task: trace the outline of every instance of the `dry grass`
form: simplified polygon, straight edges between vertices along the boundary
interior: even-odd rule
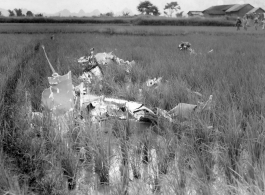
[[[73,33],[74,34],[85,34],[89,33],[94,34],[116,35],[137,35],[148,36],[152,35],[161,36],[186,36],[192,34],[214,35],[219,36],[228,36],[232,35],[243,34],[252,36],[256,36],[265,33],[262,30],[256,31],[254,27],[255,26],[248,28],[248,31],[241,30],[237,32],[235,27],[215,26],[160,26],[150,26],[146,27],[140,26],[126,25],[118,24],[120,25],[106,24],[99,25],[95,24],[90,24],[52,23],[42,24],[44,23],[0,23],[0,33],[5,34],[55,34]]]
[[[49,35],[0,34],[0,62],[1,85],[0,92],[1,149],[0,174],[5,176],[1,178],[0,193],[21,194],[97,194],[124,194],[126,188],[130,194],[151,194],[153,190],[160,190],[160,194],[264,194],[264,188],[264,88],[265,84],[264,73],[264,36],[261,32],[248,34],[231,32],[219,34],[213,29],[204,31],[199,28],[200,34],[191,33],[177,36],[136,36],[89,34],[55,34],[55,40],[51,40]],[[46,115],[41,126],[30,128],[25,90],[31,92],[32,110],[39,110],[41,91],[48,85],[47,78],[51,73],[39,45],[44,44],[51,62],[59,73],[63,74],[72,69],[75,85],[81,70],[75,59],[88,53],[91,47],[96,48],[96,52],[112,51],[120,58],[137,62],[131,73],[131,91],[125,90],[126,73],[114,65],[106,68],[103,86],[103,93],[108,96],[133,100],[139,100],[138,89],[149,78],[162,76],[167,82],[166,87],[153,91],[143,91],[143,102],[149,107],[158,107],[168,110],[180,102],[196,103],[196,99],[189,95],[183,84],[203,94],[205,99],[213,93],[215,106],[213,111],[195,118],[191,122],[171,124],[164,122],[158,131],[138,132],[126,137],[124,133],[128,128],[125,123],[118,125],[114,122],[109,125],[117,125],[110,129],[116,130],[116,137],[112,134],[106,134],[88,124],[83,128],[69,124],[69,131],[64,140],[56,136],[57,128]],[[133,163],[144,176],[138,179],[133,178],[132,171],[122,170],[122,178],[114,178],[120,173],[114,161],[120,162],[119,156],[128,156],[128,163]],[[204,55],[191,56],[178,50],[177,46],[182,41],[190,41],[194,50]],[[153,158],[146,166],[137,153],[141,144],[147,146]],[[82,146],[86,152],[85,161],[79,161]],[[110,170],[110,186],[102,186],[99,181],[106,182]],[[143,27],[129,30],[144,31],[151,30]],[[215,51],[211,54],[204,54],[211,49]],[[207,129],[207,125],[213,125],[213,130]],[[125,146],[123,150],[119,150],[119,145]],[[68,148],[65,144],[67,138]],[[192,33],[197,30],[192,28]],[[97,174],[93,174],[93,168]]]

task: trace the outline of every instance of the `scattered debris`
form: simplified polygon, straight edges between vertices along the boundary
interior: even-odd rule
[[[150,88],[153,87],[155,88],[153,89],[158,89],[158,87],[162,87],[165,88],[168,83],[167,79],[166,81],[162,83],[162,77],[158,77],[160,78],[148,79],[146,82],[146,86]],[[195,97],[199,97],[202,98],[203,96],[202,94],[196,91],[191,90],[190,87],[186,86],[188,85],[182,81],[178,80],[177,82],[185,89],[186,89],[188,93],[197,96]]]
[[[132,68],[135,64],[135,62],[134,60],[130,62],[131,61],[126,61],[115,56],[112,52],[106,53],[106,52],[94,54],[94,48],[92,48],[90,54],[91,55],[81,57],[77,60],[81,65],[86,66],[89,64],[89,67],[97,65],[99,66],[102,65],[108,65],[114,63],[124,66],[126,68],[126,72],[130,72]]]
[[[148,79],[146,82],[147,87],[151,87],[154,86],[158,87],[161,83],[162,79],[162,77],[158,77],[160,78]]]
[[[183,51],[189,51],[190,53],[190,55],[195,55],[195,56],[199,54],[200,55],[202,55],[202,53],[199,53],[195,52],[195,50],[191,48],[191,44],[188,42],[181,42],[181,44],[179,44],[178,48]],[[213,53],[213,49],[212,49],[206,53],[209,53],[207,54]]]
[[[72,83],[71,71],[64,75],[60,76],[54,69],[49,60],[43,47],[45,55],[52,71],[52,77],[48,77],[50,87],[44,90],[42,94],[42,106],[52,113],[52,116],[56,116],[55,122],[60,132],[65,133],[69,130],[67,120],[74,120],[74,117],[67,117],[68,113],[72,113],[81,116],[79,121],[75,122],[84,127],[84,121],[91,122],[93,126],[103,131],[108,131],[112,129],[109,122],[111,119],[128,121],[131,130],[144,131],[152,127],[159,126],[158,119],[163,118],[172,123],[180,122],[180,118],[187,120],[191,118],[193,114],[200,114],[203,110],[212,110],[212,94],[206,102],[199,102],[198,105],[194,104],[180,103],[172,109],[168,111],[158,108],[147,108],[143,103],[108,97],[95,95],[90,92],[89,88],[94,81],[102,80],[103,73],[102,73],[99,65],[93,54],[94,48],[91,52],[91,55],[85,59],[77,61],[83,65],[83,75],[80,77],[81,83],[74,87]],[[157,86],[161,85],[162,77],[150,79],[146,82],[147,87]],[[86,149],[82,146],[80,152],[80,159],[84,161],[86,157]],[[40,113],[32,114],[32,119],[41,120],[44,116]],[[202,96],[199,92],[193,92],[199,96]],[[212,126],[206,126],[209,130],[213,128]],[[67,140],[66,141],[66,146],[69,147]]]
[[[128,72],[129,73],[134,65],[136,64],[134,60],[130,61],[132,62],[128,61],[124,61],[124,60],[117,57],[113,59],[115,60],[114,61],[119,65],[125,66],[126,68],[126,72]]]
[[[180,42],[182,43],[178,45],[180,46],[178,46],[180,50],[187,51],[191,52],[190,53],[190,55],[197,55],[197,54],[194,49],[191,48],[191,44],[188,42]]]
[[[91,78],[92,80],[94,77],[98,79],[98,80],[102,80],[103,78],[103,72],[97,59],[96,60],[96,56],[94,54],[94,49],[93,47],[90,51],[90,55],[88,56],[84,56],[80,58],[77,60],[79,64],[81,64],[83,71],[83,76],[82,74],[81,78],[89,82],[91,82]]]
[[[166,111],[159,108],[154,108],[158,111],[155,113],[152,109],[148,108],[141,103],[124,100],[121,99],[107,98],[103,96],[97,96],[89,94],[85,95],[84,93],[82,100],[83,99],[81,107],[87,110],[87,114],[89,114],[95,117],[99,117],[99,118],[103,116],[104,120],[106,119],[106,116],[111,117],[116,117],[120,119],[126,119],[126,111],[132,116],[128,119],[133,119],[137,121],[148,121],[152,123],[152,124],[156,124],[159,116],[163,116],[171,122],[173,122],[175,118],[182,118],[189,119],[192,113],[199,113],[205,110],[210,110],[212,102],[212,94],[209,98],[205,103],[201,102],[197,105],[184,103],[180,103],[170,111]],[[97,120],[98,122],[101,120]]]
[[[157,119],[162,116],[172,123],[177,118],[189,119],[193,113],[199,113],[204,110],[209,110],[213,108],[211,107],[212,101],[212,94],[209,98],[207,102],[199,102],[198,105],[193,104],[181,103],[169,111],[167,111],[157,108],[151,109],[138,102],[129,101],[121,99],[110,98],[103,96],[92,95],[87,88],[94,79],[102,79],[102,73],[96,69],[99,65],[93,54],[94,48],[91,49],[91,55],[84,59],[77,61],[82,64],[85,68],[83,69],[84,73],[81,77],[82,80],[79,86],[73,87],[71,75],[71,70],[66,75],[60,76],[54,69],[50,63],[46,54],[44,47],[43,48],[44,52],[53,73],[52,77],[48,77],[50,87],[42,92],[42,105],[57,116],[63,115],[70,111],[78,109],[77,113],[88,116],[93,123],[100,123],[109,119],[114,118],[121,120],[127,119],[136,122],[147,122],[154,125],[157,124]],[[146,82],[147,87],[157,86],[161,85],[162,77],[150,79]],[[190,91],[201,97],[201,93]],[[189,43],[186,47],[190,47]],[[86,61],[87,65],[83,65]],[[91,69],[87,68],[88,65]],[[86,118],[83,115],[82,118]]]
[[[180,42],[182,43],[178,45],[180,46],[178,46],[180,50],[189,50],[191,48],[191,44],[188,42]]]

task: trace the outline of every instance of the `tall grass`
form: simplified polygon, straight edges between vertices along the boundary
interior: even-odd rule
[[[1,151],[0,172],[2,176],[0,191],[26,195],[29,191],[38,194],[63,194],[71,192],[84,193],[99,191],[106,194],[148,194],[157,191],[167,194],[187,194],[193,192],[197,194],[264,194],[264,188],[264,83],[264,46],[264,35],[250,36],[242,34],[216,35],[191,34],[184,36],[169,37],[165,36],[113,36],[97,34],[57,34],[54,41],[44,35],[0,35],[3,46],[0,50],[1,62],[1,93],[0,97],[1,119]],[[39,47],[43,43],[51,62],[60,75],[72,70],[74,84],[78,83],[78,77],[82,70],[75,60],[86,54],[92,46],[97,52],[112,51],[120,58],[137,62],[130,75],[115,65],[104,68],[105,74],[102,93],[107,96],[144,102],[149,108],[158,107],[168,111],[180,102],[196,104],[198,100],[187,92],[186,87],[203,94],[205,101],[211,93],[214,98],[214,107],[212,111],[195,117],[185,122],[169,123],[160,119],[157,127],[151,131],[142,132],[129,126],[112,121],[104,129],[91,126],[89,122],[85,126],[79,125],[67,124],[68,132],[63,139],[55,135],[58,129],[47,114],[41,122],[32,129],[29,114],[30,109],[40,111],[41,91],[48,86],[47,77],[52,74]],[[163,76],[164,87],[149,91],[145,86],[146,79]],[[190,41],[194,49],[203,55],[192,56],[177,49],[178,44],[182,41]],[[125,166],[119,171],[124,177],[113,179],[115,159]],[[29,103],[25,94],[26,89],[31,95],[31,102]],[[128,169],[134,169],[134,177],[128,176]],[[138,96],[139,87],[143,89],[143,97]],[[144,177],[140,178],[138,172],[144,172]],[[205,54],[211,49],[215,51],[211,54]],[[147,154],[144,159],[141,159],[140,154]],[[153,153],[155,148],[157,161]],[[103,187],[107,182],[109,187]],[[113,136],[112,131],[116,132]]]

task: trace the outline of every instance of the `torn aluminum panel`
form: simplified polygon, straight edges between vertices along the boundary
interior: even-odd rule
[[[57,116],[63,115],[64,114],[69,111],[72,111],[74,108],[74,101],[73,88],[71,75],[71,71],[70,71],[65,75],[61,76],[57,74],[52,77],[48,77],[49,83],[50,83],[50,87],[46,89],[42,92],[42,97],[41,99],[43,107],[50,111],[51,111]]]
[[[183,103],[179,103],[178,105],[168,112],[168,114],[170,114],[172,118],[179,117],[187,119],[190,118],[192,113],[196,110],[197,106],[197,105]]]
[[[194,112],[199,113],[203,111],[210,110],[212,109],[212,95],[210,95],[208,100],[204,103],[205,102],[199,102],[198,105],[182,103],[180,103],[175,107],[168,112],[166,113],[170,115],[172,119],[176,117],[179,117],[184,119],[188,119],[191,117]]]

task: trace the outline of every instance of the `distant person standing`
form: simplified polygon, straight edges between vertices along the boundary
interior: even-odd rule
[[[259,17],[255,17],[254,20],[254,24],[256,31],[258,28],[258,23],[259,25],[258,18]]]
[[[243,19],[243,26],[244,30],[247,30],[248,21],[246,16],[244,16]]]
[[[238,17],[236,21],[237,32],[239,30],[240,30],[241,23],[242,23],[240,19],[240,17]]]
[[[251,17],[248,15],[246,15],[247,21],[247,27],[251,27],[250,26]]]
[[[262,21],[263,26],[262,27],[263,30],[265,30],[265,17]]]

